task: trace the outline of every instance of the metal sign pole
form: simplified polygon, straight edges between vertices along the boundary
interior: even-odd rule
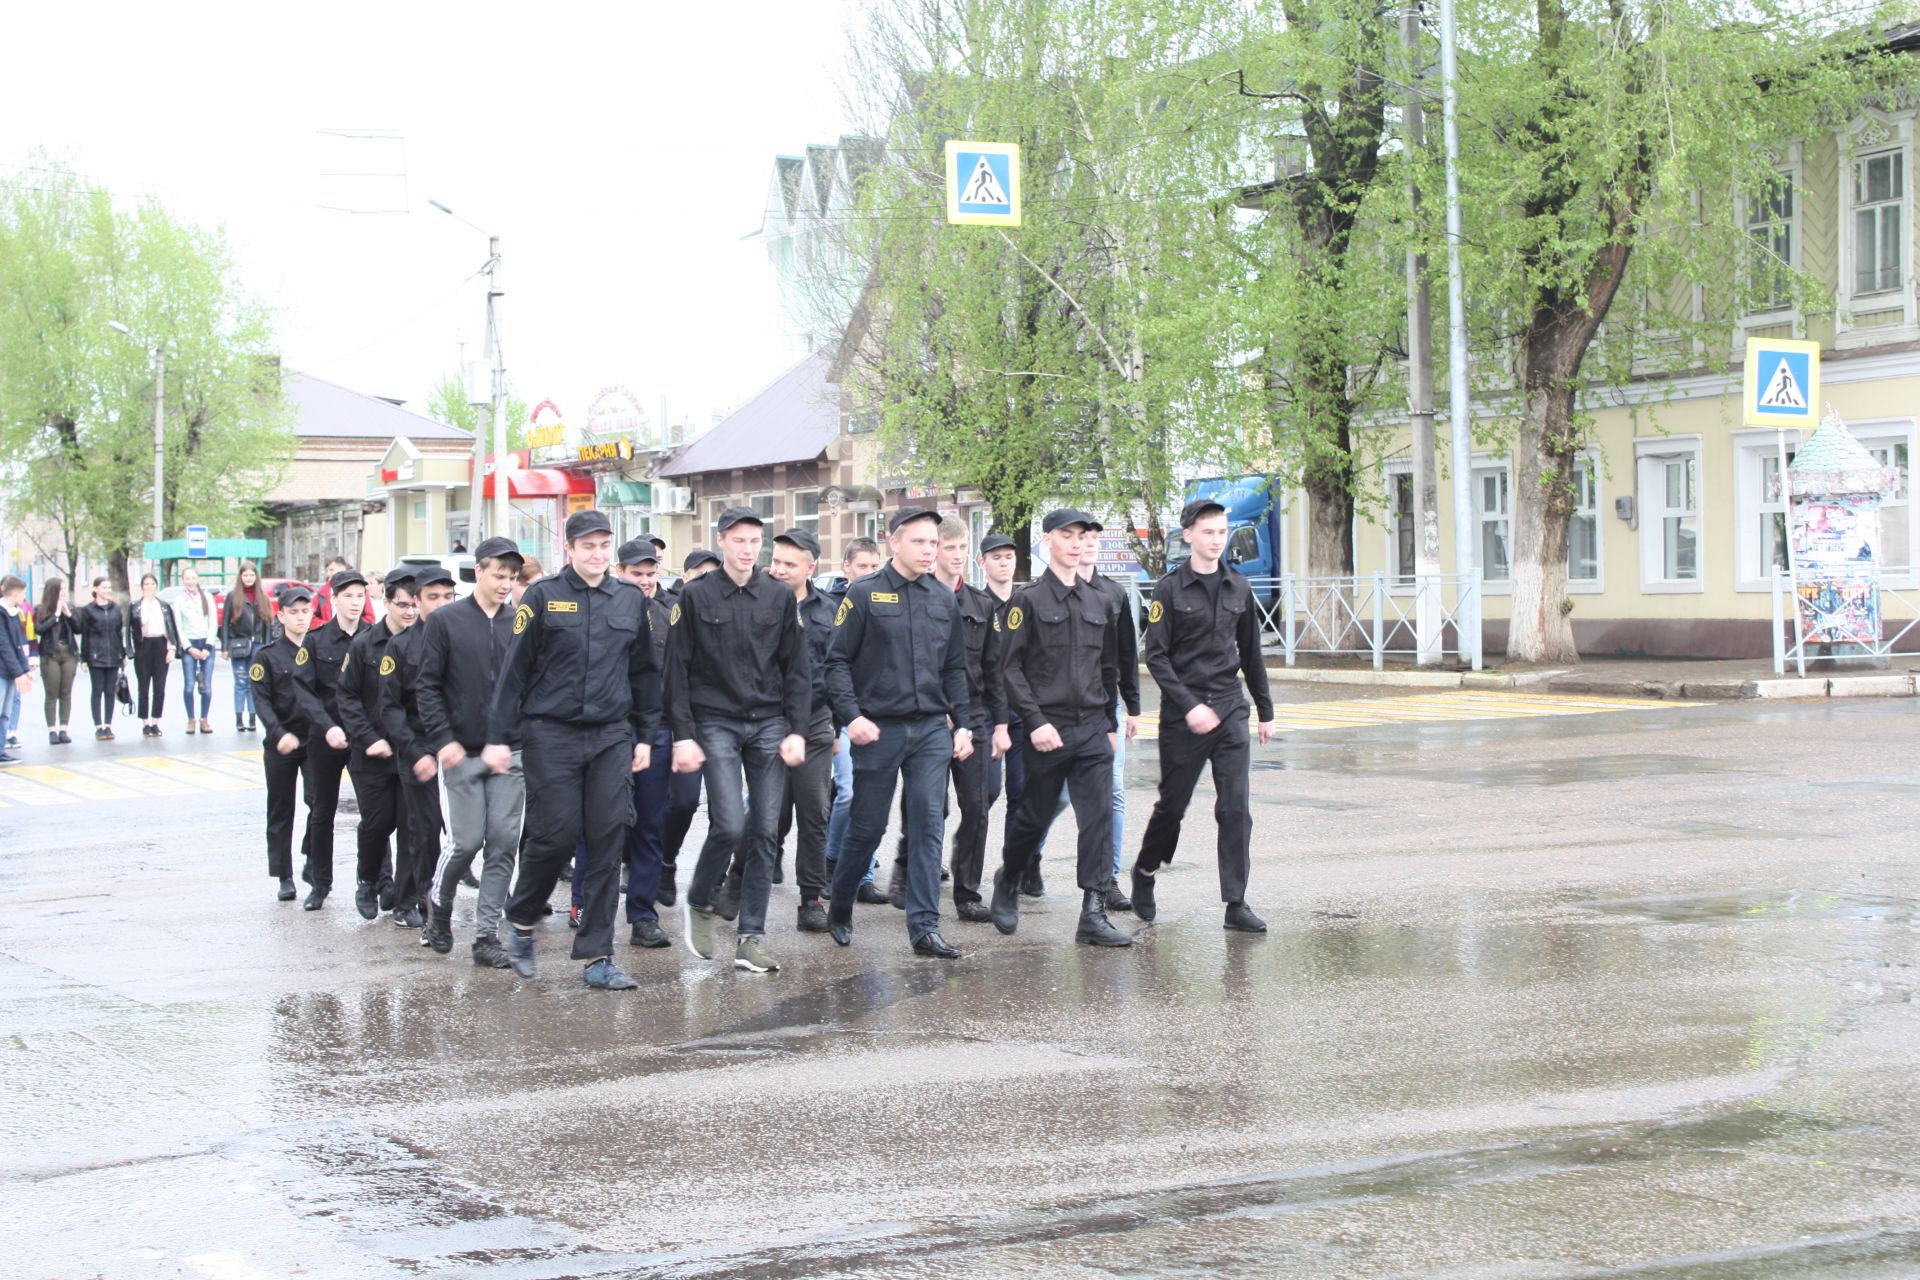
[[[1797,560],[1794,546],[1792,501],[1785,427],[1776,430],[1779,466],[1779,479],[1782,502],[1783,529],[1786,551],[1791,623],[1798,673],[1801,678],[1805,678],[1805,646],[1802,632],[1801,603],[1798,591]]]

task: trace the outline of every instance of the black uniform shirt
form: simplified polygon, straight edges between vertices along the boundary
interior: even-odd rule
[[[1165,576],[1155,585],[1148,611],[1145,659],[1162,697],[1163,716],[1184,715],[1203,702],[1223,718],[1246,711],[1246,702],[1241,691],[1241,673],[1253,695],[1260,722],[1272,721],[1274,715],[1265,663],[1260,646],[1260,617],[1245,577],[1222,566],[1212,575],[1196,574],[1190,561]]]
[[[456,740],[470,754],[477,754],[488,742],[487,734],[493,694],[512,634],[514,609],[502,605],[491,618],[472,595],[439,608],[420,625],[423,633],[414,651],[420,664],[415,691],[427,747],[436,752]]]
[[[487,743],[508,744],[520,742],[522,716],[591,726],[626,721],[638,741],[652,744],[660,721],[660,673],[655,663],[646,598],[638,588],[609,572],[597,586],[589,586],[571,565],[530,585],[513,616],[511,640],[493,699]]]
[[[1092,583],[1076,581],[1068,585],[1049,569],[1039,580],[1016,590],[1005,612],[1001,661],[1002,679],[1009,710],[1020,717],[1028,734],[1043,726],[1101,716],[1113,732],[1118,728],[1115,706],[1119,698],[1117,619],[1105,595]]]
[[[962,583],[956,593],[966,641],[966,660],[971,709],[976,716],[984,716],[989,725],[1007,724],[1007,714],[999,674],[1001,631],[996,624],[1002,611],[998,599],[985,590]]]
[[[862,716],[875,720],[912,718],[940,714],[951,717],[956,728],[970,728],[964,627],[954,595],[930,573],[909,581],[890,564],[850,585],[836,613],[833,643],[829,651],[827,682],[837,719],[844,724]]]
[[[788,735],[807,733],[811,711],[811,673],[808,652],[790,588],[756,568],[746,585],[737,585],[723,568],[713,570],[682,586],[668,645],[666,690],[669,726],[675,741],[692,740],[699,718],[754,721],[783,717]]]
[[[339,703],[340,686],[344,662],[353,639],[367,628],[364,624],[351,634],[344,631],[336,618],[309,631],[306,641],[307,647],[311,650],[314,669],[314,680],[321,704],[334,724],[343,724]]]
[[[1126,587],[1112,579],[1096,572],[1089,581],[1105,595],[1118,628],[1116,634],[1119,669],[1119,693],[1129,716],[1140,716],[1142,708],[1139,677],[1138,620],[1134,612],[1131,594]]]
[[[659,589],[648,602],[648,617],[649,631],[656,668],[664,675],[666,668],[666,652],[672,618],[672,609],[678,597],[666,589]]]
[[[833,624],[838,602],[810,587],[807,597],[798,603],[799,615],[809,654],[810,682],[812,705],[809,726],[810,736],[837,732],[838,726],[826,682],[828,654],[833,636]]]
[[[381,666],[394,632],[383,622],[362,625],[355,634],[343,660],[341,674],[336,690],[336,702],[339,712],[338,722],[347,735],[353,755],[350,767],[358,771],[374,767],[365,753],[367,748],[386,737],[380,721]]]
[[[304,742],[309,736],[322,734],[334,725],[320,702],[315,683],[313,653],[307,642],[295,645],[284,633],[254,656],[248,674],[253,687],[256,710],[264,730],[263,741],[270,752],[283,734],[293,734]]]
[[[395,762],[410,776],[412,767],[420,758],[433,755],[434,751],[428,743],[418,709],[417,690],[419,663],[419,643],[423,628],[417,623],[389,640],[378,670],[381,682],[379,726],[393,750]]]

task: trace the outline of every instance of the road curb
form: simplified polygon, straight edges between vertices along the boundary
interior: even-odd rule
[[[1559,695],[1641,698],[1651,700],[1787,700],[1836,697],[1913,697],[1920,693],[1914,672],[1829,676],[1766,678],[1727,677],[1687,680],[1583,673],[1576,669],[1560,668],[1504,672],[1381,670],[1288,667],[1270,655],[1268,664],[1270,682],[1284,684],[1356,686],[1378,688],[1491,690],[1528,689]]]

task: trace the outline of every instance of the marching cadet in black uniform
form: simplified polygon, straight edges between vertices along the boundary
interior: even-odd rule
[[[508,909],[510,962],[523,979],[536,974],[533,928],[543,916],[560,873],[584,834],[584,911],[572,945],[572,958],[587,961],[582,980],[595,989],[630,990],[639,985],[613,963],[612,930],[626,831],[634,819],[630,775],[647,769],[660,718],[660,678],[654,655],[645,595],[609,573],[614,550],[610,524],[603,512],[589,509],[567,518],[568,566],[529,587],[514,614],[512,639],[494,697],[483,760],[497,774],[506,774],[513,765],[513,743],[521,743],[526,783],[528,840]]]
[[[333,617],[309,632],[307,644],[313,655],[314,681],[327,722],[311,726],[302,780],[308,800],[307,847],[308,881],[314,888],[305,905],[309,910],[318,908],[332,889],[334,855],[334,830],[342,775],[351,761],[350,738],[337,749],[330,743],[337,724],[345,734],[338,697],[344,659],[365,614],[366,583],[362,574],[346,567],[329,578]]]
[[[1053,820],[1064,779],[1078,825],[1077,879],[1084,898],[1075,941],[1101,946],[1130,947],[1132,939],[1108,922],[1103,899],[1111,874],[1111,775],[1118,725],[1118,646],[1115,619],[1103,594],[1076,574],[1083,557],[1097,554],[1094,531],[1098,523],[1084,511],[1058,508],[1043,519],[1049,562],[1047,572],[1037,581],[1015,591],[1006,613],[1001,669],[1008,706],[1021,720],[1028,744],[1026,788],[1020,805],[1008,815],[1002,866],[996,875],[990,915],[1003,935],[1017,930],[1020,879]]]
[[[812,587],[811,579],[818,564],[820,545],[812,531],[795,528],[777,535],[770,574],[792,590],[808,646],[813,706],[806,734],[806,760],[788,771],[786,813],[791,813],[796,831],[795,875],[800,897],[796,925],[800,932],[827,932],[828,923],[823,900],[828,892],[826,837],[832,801],[832,776],[838,733],[825,683],[827,653],[832,637],[836,604]]]
[[[409,646],[419,662],[414,691],[428,748],[434,751],[444,779],[451,843],[440,853],[429,888],[429,916],[422,939],[438,954],[452,949],[451,917],[457,888],[484,849],[471,956],[479,967],[506,968],[510,964],[498,935],[520,841],[525,793],[523,775],[517,765],[498,775],[481,761],[496,684],[511,637],[514,610],[509,603],[523,558],[516,543],[497,535],[481,541],[475,551],[475,590],[424,621],[418,642]]]
[[[961,954],[939,934],[939,895],[946,776],[950,759],[967,759],[973,751],[964,624],[952,593],[932,575],[939,546],[940,516],[931,510],[903,507],[890,520],[892,561],[878,572],[851,584],[837,611],[826,676],[836,717],[845,723],[852,744],[854,776],[850,829],[835,868],[828,928],[837,944],[850,945],[853,907],[858,886],[886,828],[896,779],[903,776],[906,790],[908,929],[915,954],[949,960]]]
[[[1274,714],[1260,642],[1260,622],[1246,578],[1220,564],[1230,528],[1223,505],[1204,500],[1189,503],[1180,515],[1193,558],[1156,584],[1148,611],[1145,660],[1161,694],[1160,789],[1132,875],[1134,911],[1150,922],[1156,915],[1154,874],[1173,857],[1184,815],[1201,770],[1210,763],[1217,797],[1219,875],[1227,929],[1260,933],[1267,926],[1244,902],[1250,871],[1250,751],[1246,701],[1241,690],[1241,673],[1255,701],[1262,745],[1272,738]]]
[[[676,772],[704,771],[709,827],[686,897],[688,946],[708,960],[714,953],[715,896],[743,832],[750,838],[736,925],[735,968],[758,974],[779,968],[765,946],[765,915],[788,767],[804,764],[811,703],[810,660],[791,590],[756,567],[765,522],[752,508],[730,507],[715,520],[724,556],[722,566],[683,586],[668,645],[667,704]]]
[[[389,866],[389,837],[398,835],[396,861],[403,868],[412,860],[411,845],[401,815],[399,778],[394,768],[394,751],[380,725],[380,669],[391,639],[411,624],[417,611],[413,579],[393,572],[383,582],[387,611],[383,620],[361,627],[343,660],[337,695],[340,724],[347,734],[351,750],[349,773],[360,815],[357,832],[356,908],[364,919],[374,920],[383,906],[393,909],[393,878]]]
[[[279,598],[280,635],[255,655],[248,674],[255,692],[256,707],[263,730],[263,764],[267,795],[267,839],[270,876],[278,878],[278,900],[289,901],[296,897],[292,865],[292,835],[296,783],[306,762],[308,737],[317,724],[332,745],[343,746],[346,740],[337,727],[329,726],[315,687],[312,650],[306,645],[313,595],[305,586],[291,585],[282,589]],[[309,896],[307,909],[317,909],[327,894],[317,885]]]
[[[684,773],[675,771],[669,790],[669,803],[665,828],[660,882],[656,894],[656,905],[670,907],[677,903],[677,860],[700,802],[703,780],[702,772],[697,770]],[[690,582],[720,566],[719,557],[709,549],[695,549],[684,558],[681,581],[674,588],[661,588],[658,594],[670,611]]]
[[[392,921],[397,927],[424,928],[432,873],[440,855],[443,824],[435,756],[419,711],[417,691],[422,624],[433,612],[454,600],[456,591],[452,573],[439,565],[417,570],[414,581],[418,612],[416,622],[390,640],[379,668],[381,682],[380,727],[392,749],[412,858],[396,868],[396,904]]]

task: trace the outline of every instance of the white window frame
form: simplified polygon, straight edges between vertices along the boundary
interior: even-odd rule
[[[1476,454],[1472,461],[1473,541],[1474,565],[1485,574],[1484,553],[1484,526],[1488,517],[1484,510],[1482,477],[1500,472],[1505,478],[1505,510],[1502,514],[1507,526],[1508,577],[1496,579],[1482,577],[1482,587],[1485,594],[1499,596],[1511,595],[1511,568],[1514,549],[1513,534],[1513,466],[1510,458]]]
[[[1567,588],[1568,594],[1600,594],[1604,592],[1606,571],[1605,559],[1604,478],[1601,451],[1595,447],[1579,450],[1575,457],[1576,465],[1586,464],[1592,479],[1591,496],[1594,536],[1595,577],[1591,579],[1575,579],[1572,575],[1571,557],[1573,548],[1570,517],[1567,543],[1569,560],[1568,565]],[[1578,493],[1576,488],[1576,515]]]
[[[1920,314],[1916,313],[1913,256],[1915,240],[1914,216],[1913,111],[1889,113],[1867,110],[1838,133],[1838,216],[1837,347],[1875,345],[1920,337]],[[1902,207],[1903,217],[1901,279],[1895,288],[1865,293],[1855,293],[1854,200],[1856,162],[1879,152],[1897,150],[1902,154]],[[1900,324],[1855,330],[1850,319],[1855,312],[1870,313],[1897,309],[1903,313]]]
[[[1415,564],[1417,560],[1419,531],[1411,504],[1408,516],[1409,523],[1414,523],[1414,559],[1400,565],[1398,543],[1399,529],[1396,502],[1396,485],[1401,477],[1405,477],[1413,503],[1417,503],[1417,495],[1412,493],[1413,477],[1412,460],[1386,461],[1383,466],[1385,489],[1383,533],[1385,580],[1390,593],[1398,595],[1411,595],[1416,591]]]
[[[1881,511],[1884,550],[1884,530],[1890,517],[1899,515],[1907,529],[1908,561],[1920,560],[1920,508],[1915,504],[1913,468],[1920,459],[1920,440],[1916,440],[1916,420],[1912,417],[1856,420],[1848,423],[1849,429],[1864,448],[1872,450],[1900,443],[1906,444],[1908,449],[1907,495],[1891,507],[1883,505]],[[1920,589],[1920,572],[1915,572],[1912,563],[1904,566],[1888,564],[1884,568],[1907,568],[1909,573],[1883,575],[1882,584],[1893,589]],[[1905,510],[1902,516],[1899,509],[1903,503]]]
[[[708,503],[709,509],[706,524],[708,539],[706,548],[719,555],[720,535],[717,526],[719,517],[732,504],[728,498],[709,498]]]
[[[1640,584],[1641,594],[1698,594],[1706,591],[1707,545],[1707,489],[1702,437],[1695,434],[1643,438],[1635,441],[1636,523],[1638,527]],[[1668,579],[1664,577],[1664,497],[1656,510],[1653,499],[1665,491],[1664,464],[1680,454],[1693,456],[1695,475],[1694,513],[1696,521],[1695,540],[1696,575],[1691,579]]]
[[[1739,592],[1768,592],[1772,589],[1770,575],[1753,575],[1762,552],[1761,517],[1776,511],[1785,511],[1780,498],[1769,499],[1765,491],[1766,467],[1778,459],[1778,440],[1775,430],[1760,428],[1733,432],[1735,472],[1735,590]],[[1799,448],[1803,433],[1796,429],[1786,432],[1789,455]]]
[[[1789,238],[1788,269],[1798,273],[1802,264],[1805,201],[1803,145],[1795,141],[1782,152],[1767,152],[1777,174],[1791,191],[1792,213],[1785,221]],[[1790,298],[1785,305],[1743,315],[1741,323],[1746,328],[1765,327],[1789,324],[1799,331],[1801,315],[1797,304]],[[1738,203],[1739,226],[1743,236],[1750,239],[1752,230],[1749,220],[1750,192],[1742,191]],[[1750,278],[1753,266],[1751,258],[1745,266]],[[1749,243],[1743,246],[1750,256],[1755,252]]]
[[[821,535],[821,521],[824,504],[822,500],[823,491],[819,489],[793,490],[789,495],[789,506],[791,518],[791,527],[809,531],[819,540]],[[800,499],[811,496],[814,502],[814,511],[812,515],[800,515]]]

